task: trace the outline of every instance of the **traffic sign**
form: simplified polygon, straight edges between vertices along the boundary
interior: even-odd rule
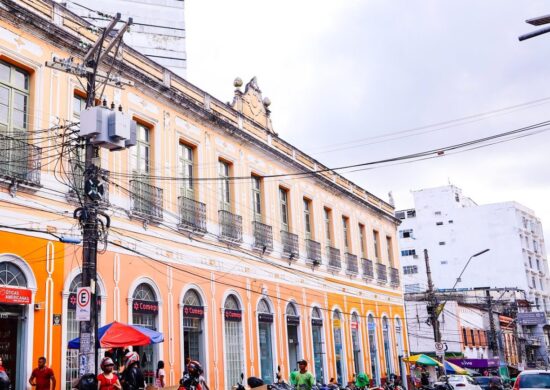
[[[76,311],[76,321],[90,321],[91,307],[91,287],[80,287],[77,291],[77,297],[76,295],[77,300]]]
[[[445,344],[441,342],[435,342],[435,351],[437,356],[444,356],[445,352]]]

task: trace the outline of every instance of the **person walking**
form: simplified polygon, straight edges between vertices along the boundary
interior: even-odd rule
[[[155,376],[155,386],[158,388],[164,388],[165,386],[165,376],[164,363],[162,360],[158,361],[157,368]]]
[[[3,366],[3,361],[1,357],[0,358],[0,390],[9,390],[10,388],[10,379],[4,367]]]
[[[29,379],[30,386],[36,387],[36,390],[55,390],[56,386],[56,381],[53,370],[46,366],[46,358],[41,356],[38,360],[38,367],[33,370]]]
[[[122,377],[122,388],[125,390],[137,390],[145,388],[145,382],[143,374],[139,366],[139,355],[135,352],[129,352],[125,355],[126,359],[125,368]]]
[[[101,362],[100,366],[103,372],[97,376],[98,384],[98,390],[120,390],[122,387],[119,380],[118,376],[114,372],[114,364],[113,360],[109,357],[104,357]]]
[[[303,360],[298,361],[299,372],[295,375],[296,387],[297,390],[311,390],[315,384],[315,380],[313,376],[307,369],[307,361],[302,359]]]

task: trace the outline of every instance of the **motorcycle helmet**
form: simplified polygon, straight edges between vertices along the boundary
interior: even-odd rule
[[[128,352],[125,356],[126,359],[125,368],[127,368],[134,363],[139,362],[139,355],[135,352]]]
[[[247,383],[250,388],[254,388],[259,387],[264,385],[264,383],[262,379],[255,377],[250,377],[247,379]]]
[[[200,362],[193,360],[192,360],[188,363],[187,368],[187,370],[190,376],[196,377],[200,376],[203,372],[202,366],[201,366]]]

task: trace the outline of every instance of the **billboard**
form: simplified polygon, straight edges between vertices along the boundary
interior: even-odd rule
[[[546,324],[546,316],[544,312],[528,312],[524,313],[517,313],[517,321],[519,325],[533,325]]]

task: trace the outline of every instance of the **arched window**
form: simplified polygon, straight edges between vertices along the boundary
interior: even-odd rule
[[[240,380],[240,374],[244,372],[244,351],[243,342],[242,319],[242,313],[239,301],[235,295],[231,294],[226,299],[224,303],[224,325],[225,347],[225,389],[230,390]]]
[[[197,290],[191,289],[185,293],[183,300],[183,329],[184,351],[184,357],[199,361],[204,361],[204,334],[203,329],[204,313],[204,309],[200,295]]]
[[[19,287],[27,287],[27,281],[25,276],[22,270],[17,266],[10,262],[6,261],[1,263],[0,264],[0,285],[3,285]]]
[[[334,339],[335,359],[336,365],[337,381],[340,385],[344,385],[346,367],[345,367],[344,344],[344,339],[342,323],[342,317],[341,313],[337,308],[333,312],[333,335]]]
[[[384,349],[384,353],[386,368],[386,377],[390,377],[390,374],[394,374],[393,369],[393,362],[391,350],[390,330],[389,321],[387,317],[383,317],[382,322],[382,329]]]
[[[300,356],[300,336],[301,332],[299,331],[300,323],[300,319],[297,307],[292,301],[287,304],[286,311],[287,335],[288,358],[289,366],[289,372],[294,371],[297,367],[297,362]]]
[[[369,314],[367,323],[368,327],[368,332],[369,346],[371,366],[371,371],[372,377],[376,384],[380,384],[380,364],[378,354],[378,349],[376,331],[376,324],[373,315]]]
[[[132,320],[133,324],[139,325],[150,329],[157,330],[158,322],[158,306],[157,297],[151,285],[147,283],[140,283],[133,292]],[[144,346],[134,346],[133,350],[137,352],[140,356],[140,364],[147,384],[154,384],[154,374],[156,367],[156,363],[158,359],[158,347],[155,345],[146,345]]]
[[[270,305],[266,299],[261,299],[258,303],[257,311],[258,315],[258,330],[259,344],[260,360],[261,378],[266,383],[274,383],[274,370],[273,339],[273,332],[272,330],[273,316]]]
[[[313,307],[311,317],[313,352],[314,366],[316,381],[322,383],[326,383],[324,364],[325,346],[323,331],[323,319],[321,311],[318,307]]]
[[[363,372],[363,357],[361,345],[360,324],[360,320],[358,314],[354,312],[351,317],[351,327],[352,343],[355,375]]]

